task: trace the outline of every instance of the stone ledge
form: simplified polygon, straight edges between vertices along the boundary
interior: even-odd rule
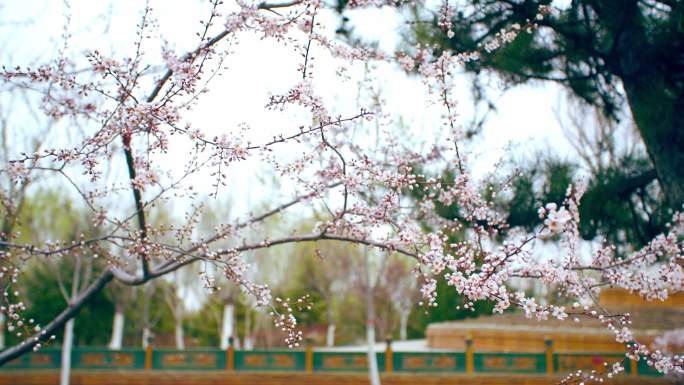
[[[310,374],[300,373],[257,373],[174,371],[155,372],[125,371],[73,371],[71,378],[71,385],[246,385],[368,385],[368,378],[366,374],[356,373],[335,374],[321,373]],[[383,385],[543,385],[558,383],[564,377],[560,376],[530,375],[441,375],[385,374],[381,376]],[[59,382],[59,371],[51,370],[33,370],[29,373],[0,373],[0,385],[53,385]],[[677,384],[677,380],[658,378],[619,376],[611,381],[604,382],[605,384],[626,385]]]

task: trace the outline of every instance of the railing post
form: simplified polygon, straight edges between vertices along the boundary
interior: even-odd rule
[[[153,352],[151,344],[148,344],[145,350],[145,354],[144,369],[148,370],[152,369],[152,364]]]
[[[630,360],[630,375],[635,377],[638,376],[638,361],[632,359],[628,359]]]
[[[393,369],[393,353],[391,345],[392,341],[391,338],[387,338],[386,342],[385,361],[385,372],[389,374],[390,373],[392,373]]]
[[[469,336],[466,340],[466,349],[465,353],[466,357],[466,373],[471,374],[475,373],[474,372],[474,361],[473,342],[472,337]]]
[[[305,356],[305,369],[306,373],[313,373],[313,350],[312,341],[308,340],[306,345]]]
[[[629,359],[630,371],[630,376],[638,376],[638,359],[640,359],[639,355],[636,355],[637,360],[631,359],[633,358],[627,358]],[[627,344],[626,349],[631,352],[633,356],[634,354],[634,349],[636,346],[636,342],[632,341],[628,343]]]
[[[226,355],[226,370],[233,371],[235,367],[234,365],[235,351],[234,343],[234,339],[231,335],[231,337],[229,337],[229,344]]]
[[[547,374],[551,375],[554,374],[553,350],[553,342],[551,339],[547,338],[545,339],[546,351],[546,370]]]

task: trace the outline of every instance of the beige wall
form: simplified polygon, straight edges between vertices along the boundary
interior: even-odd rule
[[[519,327],[513,328],[506,325],[478,328],[474,327],[460,328],[455,325],[442,324],[429,327],[427,333],[427,345],[431,348],[465,350],[465,340],[472,339],[474,352],[543,352],[546,346],[545,339],[552,339],[554,351],[559,352],[624,352],[624,345],[616,342],[613,335],[599,330],[584,331],[578,330],[569,331],[555,330],[548,328],[527,328],[528,330]],[[652,335],[638,336],[640,342],[650,343],[654,339]]]
[[[684,294],[683,292],[672,294],[664,301],[657,300],[651,301],[646,301],[637,294],[633,294],[628,291],[620,289],[602,289],[599,300],[601,305],[611,308],[623,308],[627,307],[634,308],[651,308],[655,307],[662,308],[684,308]]]

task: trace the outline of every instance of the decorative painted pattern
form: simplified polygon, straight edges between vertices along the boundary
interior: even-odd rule
[[[465,354],[453,352],[445,353],[423,353],[393,352],[393,367],[395,371],[400,372],[465,372]]]
[[[528,354],[520,353],[474,353],[474,364],[476,372],[527,373],[542,373],[546,372],[546,358],[545,354],[538,354],[532,353]]]
[[[284,370],[303,371],[305,368],[305,352],[301,351],[236,351],[235,356],[235,370]]]
[[[630,365],[625,360],[625,356],[621,354],[599,353],[558,353],[554,355],[554,367],[555,371],[566,372],[576,370],[601,370],[605,368],[605,364],[611,365],[616,362],[623,362],[626,372],[630,373]]]
[[[60,355],[61,353],[59,349],[43,349],[38,352],[33,352],[19,357],[9,362],[3,366],[3,368],[12,369],[45,369],[60,368]]]
[[[363,371],[368,369],[368,361],[367,354],[360,352],[347,353],[335,352],[314,352],[313,357],[313,367],[314,371]],[[385,367],[385,353],[377,353],[377,363],[379,371],[383,371]]]
[[[226,355],[225,351],[215,350],[188,350],[184,351],[174,350],[154,350],[152,358],[152,365],[153,369],[175,369],[204,370],[225,369]]]
[[[79,349],[73,351],[72,360],[74,368],[85,369],[142,369],[144,366],[144,351],[139,349],[128,349],[116,351],[101,349]]]

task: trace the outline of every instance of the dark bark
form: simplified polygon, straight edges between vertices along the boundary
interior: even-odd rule
[[[622,79],[633,116],[656,172],[659,183],[670,207],[677,210],[681,210],[684,203],[684,98],[681,93],[674,95],[670,93],[662,75],[655,73],[632,79]]]
[[[657,178],[665,196],[668,206],[676,210],[681,210],[684,203],[684,44],[684,30],[681,26],[677,27],[677,21],[684,22],[684,9],[680,7],[671,11],[668,27],[662,26],[658,29],[650,28],[643,22],[643,16],[635,9],[631,9],[618,31],[612,31],[616,38],[615,48],[609,64],[611,68],[621,79],[632,115],[656,172]]]

